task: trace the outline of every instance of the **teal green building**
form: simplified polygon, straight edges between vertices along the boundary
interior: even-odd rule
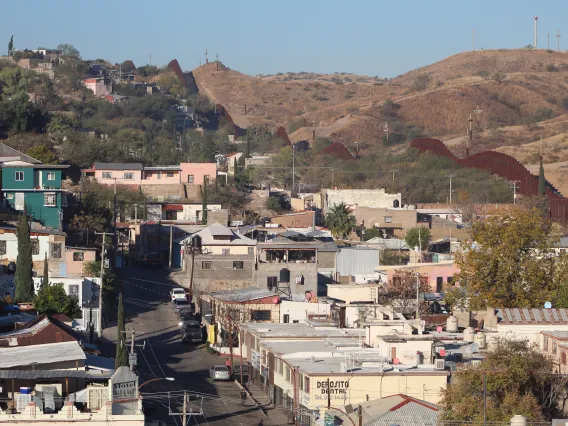
[[[19,160],[21,161],[9,161],[1,163],[1,183],[3,198],[8,205],[18,211],[23,211],[25,207],[27,212],[36,221],[47,227],[55,229],[61,229],[61,223],[64,194],[62,188],[63,170],[69,166],[38,164]]]

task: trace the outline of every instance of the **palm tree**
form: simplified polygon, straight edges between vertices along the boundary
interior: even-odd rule
[[[333,235],[337,239],[344,239],[348,238],[353,229],[356,225],[356,219],[350,212],[345,203],[340,203],[332,206],[325,219],[326,226],[330,229]]]

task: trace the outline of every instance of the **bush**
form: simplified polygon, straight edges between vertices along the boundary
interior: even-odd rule
[[[492,77],[493,80],[500,84],[501,83],[506,79],[506,75],[504,72],[498,71],[493,74]]]
[[[546,66],[546,70],[549,72],[557,72],[560,70],[553,64],[547,64]]]
[[[344,94],[344,98],[347,99],[353,98],[355,96],[355,92],[351,91],[349,91]]]
[[[294,120],[288,124],[288,132],[289,134],[292,133],[298,129],[302,127],[304,127],[304,119],[302,118],[303,119]]]
[[[413,84],[411,87],[411,91],[422,91],[428,88],[431,78],[429,74],[427,73],[422,73],[417,76],[414,80]]]
[[[538,110],[532,118],[534,122],[537,122],[547,120],[553,117],[554,115],[552,109],[548,108],[542,108]]]
[[[481,77],[485,79],[488,79],[490,75],[491,74],[487,71],[482,70],[482,71],[477,72],[477,74],[476,75]]]
[[[273,211],[280,212],[281,210],[281,205],[278,197],[277,197],[272,196],[267,198],[266,203],[266,208]]]

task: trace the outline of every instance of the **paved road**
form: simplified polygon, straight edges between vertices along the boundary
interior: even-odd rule
[[[146,395],[145,412],[150,420],[161,420],[168,425],[182,425],[181,417],[168,415],[169,411],[182,413],[183,390],[191,394],[190,408],[195,412],[203,411],[203,415],[191,416],[188,420],[188,425],[256,425],[263,419],[265,426],[283,424],[280,416],[276,415],[268,419],[250,399],[244,408],[240,400],[238,385],[233,382],[212,382],[209,377],[209,368],[216,364],[224,364],[224,358],[209,354],[202,345],[195,347],[181,343],[176,318],[168,299],[170,289],[177,284],[169,279],[167,271],[135,268],[125,268],[119,271],[123,281],[123,297],[127,319],[126,330],[134,329],[138,335],[137,344],[147,343],[145,348],[138,347],[138,371],[141,383],[154,377],[175,377],[175,382],[160,380],[145,385],[140,391]],[[104,338],[110,342],[116,342],[116,327],[111,327],[104,330]],[[107,311],[107,317],[112,321],[113,313]],[[112,344],[105,347],[112,352]]]

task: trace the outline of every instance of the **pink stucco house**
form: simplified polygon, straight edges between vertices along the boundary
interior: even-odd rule
[[[204,177],[207,176],[208,178],[208,182],[211,183],[216,179],[217,169],[216,163],[180,163],[181,173],[181,182],[189,184],[202,185],[204,181]]]
[[[66,247],[65,257],[67,277],[78,277],[85,276],[85,267],[87,262],[91,262],[96,260],[96,254],[98,249],[93,248],[75,247]]]
[[[105,78],[89,78],[84,80],[83,79],[83,83],[87,89],[89,89],[93,92],[95,96],[99,97],[100,96],[105,96],[110,94],[112,90],[111,89],[111,85],[106,85],[104,79]]]
[[[397,275],[397,270],[404,270],[415,271],[425,278],[433,293],[438,293],[443,292],[446,285],[454,283],[453,276],[459,272],[459,268],[452,261],[447,263],[411,264],[413,265],[393,266],[387,270],[387,278],[388,282],[392,282],[394,277]]]
[[[99,183],[109,185],[114,184],[116,179],[116,184],[137,185],[142,185],[142,175],[143,167],[141,163],[94,163],[90,169],[83,169],[83,175],[88,178],[94,178]]]
[[[173,184],[177,184],[181,183],[181,170],[180,166],[158,166],[154,167],[144,167],[142,171],[142,185],[152,185]]]

